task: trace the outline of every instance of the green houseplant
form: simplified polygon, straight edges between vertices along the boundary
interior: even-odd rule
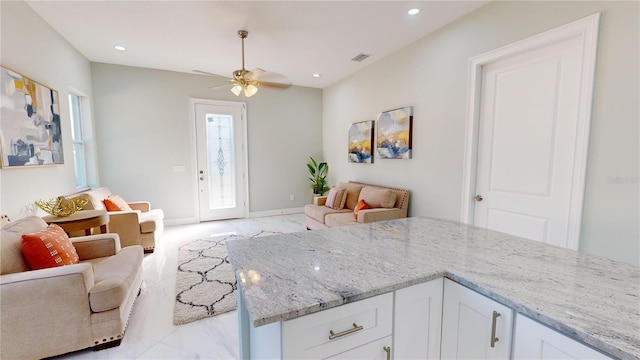
[[[311,176],[309,179],[311,182],[311,187],[313,190],[314,195],[322,195],[329,190],[326,179],[328,172],[329,168],[327,162],[322,162],[318,163],[313,157],[310,157],[310,161],[307,165],[309,172]]]

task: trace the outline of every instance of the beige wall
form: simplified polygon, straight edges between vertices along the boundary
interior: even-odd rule
[[[90,68],[90,63],[74,48],[45,22],[27,5],[21,1],[0,1],[0,64],[10,69],[58,91],[59,96],[64,164],[31,168],[13,168],[0,170],[0,212],[14,219],[32,214],[37,209],[39,214],[44,214],[33,205],[34,200],[47,199],[75,191],[75,180],[73,152],[71,137],[71,123],[69,114],[68,95],[71,88],[91,97],[92,90]]]
[[[321,132],[322,90],[302,87],[292,87],[286,90],[260,89],[258,94],[251,98],[238,98],[226,89],[210,90],[211,85],[220,81],[208,76],[98,63],[92,63],[92,71],[97,140],[99,144],[100,183],[126,199],[151,201],[152,206],[162,208],[169,221],[185,222],[196,220],[195,206],[197,202],[195,148],[193,133],[194,126],[189,111],[189,98],[246,102],[248,122],[249,211],[256,213],[303,207],[309,201],[311,194],[305,166],[309,155],[317,156],[321,155]],[[185,172],[173,172],[173,166],[185,166]],[[290,200],[290,195],[294,195],[295,200]]]
[[[640,265],[639,158],[639,113],[638,109],[639,39],[638,2],[500,2],[492,3],[431,35],[426,37],[390,56],[379,60],[358,73],[326,89],[323,94],[323,155],[331,166],[330,183],[351,179],[412,189],[409,213],[460,220],[462,176],[469,58],[597,12],[602,12],[586,185],[586,189],[580,250]],[[414,106],[413,160],[377,160],[371,165],[347,163],[347,128],[352,122],[375,119],[378,112],[408,105]]]

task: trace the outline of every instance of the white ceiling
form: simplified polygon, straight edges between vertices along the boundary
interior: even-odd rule
[[[233,70],[241,68],[241,43],[236,30],[245,29],[250,32],[245,44],[246,69],[260,68],[286,75],[295,85],[323,88],[398,50],[462,16],[488,3],[488,1],[89,1],[40,1],[26,0],[27,4],[74,46],[90,61],[184,72],[191,72],[195,69],[230,77]],[[360,63],[350,60],[359,53],[371,54],[370,58]],[[413,7],[421,8],[422,12],[416,16],[409,16],[406,11]],[[120,52],[112,47],[117,44],[124,45],[128,51]],[[312,78],[313,73],[323,74],[320,78]]]

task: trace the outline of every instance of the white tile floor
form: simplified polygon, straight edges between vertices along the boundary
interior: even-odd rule
[[[305,231],[304,214],[293,214],[280,216],[210,222],[198,224],[167,227],[161,239],[156,242],[155,252],[145,257],[143,264],[143,289],[134,306],[124,338],[120,346],[96,352],[91,349],[84,350],[60,356],[54,359],[238,359],[238,332],[236,311],[178,326],[173,325],[173,313],[175,298],[175,286],[177,266],[177,246],[182,241],[225,234],[246,234],[263,230],[286,232]]]

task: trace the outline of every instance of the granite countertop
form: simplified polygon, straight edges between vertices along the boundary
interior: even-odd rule
[[[548,326],[619,358],[640,359],[640,268],[600,257],[593,256],[447,220],[417,217],[404,219],[232,241],[227,243],[230,259],[239,284],[242,288],[247,309],[254,326],[290,319],[445,276],[500,302]]]

